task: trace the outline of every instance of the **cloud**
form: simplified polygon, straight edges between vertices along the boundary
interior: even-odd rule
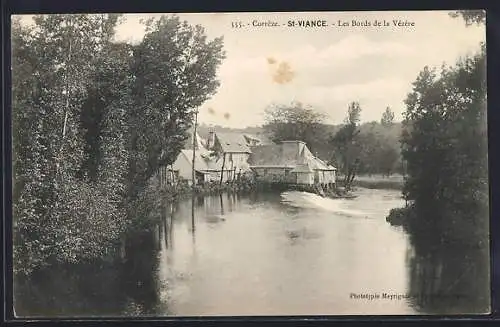
[[[359,101],[363,109],[362,120],[378,120],[386,106],[392,106],[398,118],[404,108],[403,101],[418,73],[425,65],[440,66],[444,61],[452,65],[460,54],[469,54],[477,50],[479,42],[485,41],[485,27],[465,27],[463,20],[450,18],[447,12],[401,12],[387,11],[383,12],[369,12],[295,13],[181,14],[181,19],[204,26],[209,39],[223,35],[227,56],[219,70],[218,75],[221,85],[217,93],[201,107],[200,121],[231,126],[248,126],[262,123],[264,108],[272,103],[288,103],[296,101],[312,105],[328,114],[333,122],[341,122],[350,101]],[[306,29],[254,29],[236,30],[229,27],[234,20],[270,19],[285,22],[289,19],[316,19],[320,17],[330,21],[355,19],[362,20],[382,19],[390,22],[394,19],[414,21],[416,26],[409,28],[390,27],[382,29],[358,28],[318,30]],[[139,20],[150,15],[133,14],[127,16],[126,22],[117,28],[117,39],[138,42],[144,36],[144,27]],[[25,21],[32,16],[24,16]]]
[[[405,80],[395,77],[390,77],[386,78],[382,78],[363,83],[356,83],[339,85],[331,87],[314,87],[307,89],[304,93],[304,98],[306,102],[350,101],[372,99],[385,99],[391,94],[399,94],[406,91],[409,86]]]
[[[403,44],[395,42],[384,42],[371,40],[360,34],[352,34],[327,47],[322,49],[318,49],[311,47],[306,47],[298,51],[295,55],[295,59],[299,62],[305,58],[310,58],[311,60],[305,61],[309,64],[318,65],[329,65],[333,62],[338,65],[357,60],[365,56],[376,56],[397,57],[415,55],[414,49]]]
[[[297,70],[305,70],[328,66],[328,67],[345,65],[366,56],[383,56],[387,58],[417,55],[414,48],[395,42],[379,42],[373,41],[362,35],[354,34],[346,37],[337,42],[322,48],[316,47],[309,44],[305,44],[295,47],[293,51],[279,52],[275,52],[270,55],[250,57],[228,57],[227,61],[223,64],[221,73],[232,74],[239,70],[246,71],[263,72],[267,70],[266,66],[271,58],[273,63],[279,61],[288,63]]]
[[[399,118],[403,105],[402,101],[412,86],[405,80],[394,76],[391,77],[381,78],[361,83],[355,83],[332,86],[324,86],[312,87],[304,91],[302,97],[302,101],[311,105],[321,111],[326,113],[330,118],[330,122],[339,123],[344,118],[349,104],[353,101],[359,102],[363,110],[362,115],[362,120],[368,121],[380,119],[381,114],[386,107],[390,106],[397,114]]]
[[[220,68],[220,77],[223,81],[234,84],[246,83],[250,86],[254,83],[263,83],[267,85],[271,84],[272,77],[276,75],[276,68],[286,66],[294,74],[289,81],[301,86],[328,85],[342,83],[342,79],[337,77],[336,70],[345,72],[346,68],[357,62],[363,57],[368,62],[374,62],[378,59],[389,62],[396,58],[406,58],[415,54],[413,48],[394,42],[380,42],[372,41],[361,35],[354,34],[325,47],[321,48],[306,44],[295,47],[292,51],[275,52],[270,55],[248,57],[240,56],[232,56],[229,52],[227,58]],[[363,78],[360,74],[358,78]]]
[[[260,124],[263,118],[262,111],[272,103],[288,103],[298,101],[312,105],[332,116],[333,121],[342,119],[331,115],[333,109],[344,111],[350,101],[358,101],[368,103],[385,102],[382,109],[398,100],[389,100],[391,96],[401,97],[409,83],[404,79],[388,71],[381,73],[380,65],[377,70],[377,59],[368,59],[374,56],[387,62],[387,68],[397,58],[406,58],[414,53],[412,48],[393,42],[376,42],[359,35],[349,35],[349,36],[322,48],[306,44],[295,47],[292,51],[275,53],[259,56],[238,56],[229,54],[220,69],[221,88],[211,101],[207,102],[206,107],[221,107],[232,113],[230,120],[222,121],[217,117],[207,115],[199,117],[213,123],[221,123],[233,125]],[[287,67],[292,73],[286,83],[277,83],[275,77],[282,67]],[[371,67],[375,67],[370,74],[365,74]],[[367,62],[367,68],[360,67]]]

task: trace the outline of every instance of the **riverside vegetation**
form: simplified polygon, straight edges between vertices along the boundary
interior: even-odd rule
[[[144,21],[146,29],[143,39],[136,45],[114,41],[114,33],[122,16],[113,14],[34,16],[33,24],[25,24],[15,18],[12,23],[12,59],[13,180],[14,269],[16,275],[27,275],[47,265],[85,262],[98,259],[118,250],[123,239],[132,228],[142,226],[160,199],[156,185],[151,180],[159,166],[172,164],[187,138],[186,132],[191,127],[195,110],[217,91],[219,83],[216,77],[217,69],[225,57],[222,38],[208,39],[202,26],[192,26],[174,16]]]
[[[184,145],[198,107],[218,90],[217,70],[225,57],[222,38],[208,39],[202,26],[192,26],[174,16],[144,21],[145,35],[138,44],[114,41],[114,34],[123,16],[113,14],[61,15],[34,16],[32,25],[15,18],[12,22],[12,92],[13,154],[13,264],[16,275],[29,275],[34,271],[50,265],[83,263],[112,255],[118,251],[127,235],[136,229],[145,227],[161,201],[189,191],[183,185],[161,191],[152,179],[160,166],[171,165]],[[284,126],[284,131],[290,132],[289,126],[310,127],[299,119],[286,126],[277,124],[267,126]],[[296,136],[315,144],[302,127]],[[235,185],[223,185],[224,190],[232,191]],[[299,109],[286,112],[310,113]],[[218,185],[207,186],[213,191]]]
[[[119,251],[124,239],[134,231],[147,229],[155,220],[164,201],[171,201],[192,194],[192,188],[183,183],[162,189],[153,177],[160,166],[171,165],[184,145],[197,108],[215,93],[218,87],[217,70],[225,57],[222,38],[208,40],[201,26],[191,26],[174,16],[145,21],[146,35],[137,45],[113,41],[115,30],[121,19],[121,15],[51,15],[34,17],[34,25],[26,25],[17,20],[12,21],[12,75],[14,268],[16,275],[27,275],[49,265],[84,263],[111,256]],[[361,106],[355,100],[349,105],[345,122],[339,126],[322,125],[322,115],[302,103],[268,107],[264,132],[273,141],[303,139],[317,156],[338,168],[343,178],[338,182],[348,190],[353,186],[365,186],[361,174],[405,175],[403,194],[409,206],[392,210],[388,220],[405,226],[419,243],[433,239],[439,244],[452,242],[484,247],[488,228],[487,156],[485,98],[485,47],[480,53],[438,73],[433,69],[425,67],[414,84],[414,91],[408,96],[404,123],[394,123],[394,113],[387,107],[380,122],[360,124]],[[276,185],[256,185],[250,178],[233,183],[215,183],[195,188],[195,194],[275,190]],[[469,23],[477,18],[464,16]]]
[[[431,244],[435,247],[440,247],[445,244],[483,249],[484,253],[488,252],[489,205],[486,105],[486,58],[485,45],[482,43],[480,51],[476,55],[464,58],[452,67],[442,67],[440,71],[426,67],[421,72],[413,85],[413,92],[407,96],[404,123],[404,131],[401,138],[402,155],[407,164],[408,175],[404,185],[403,194],[409,204],[405,207],[392,209],[387,219],[391,223],[404,226],[411,234],[415,242]],[[471,14],[467,12],[454,15],[463,17],[467,24],[484,24],[484,13],[480,12]]]

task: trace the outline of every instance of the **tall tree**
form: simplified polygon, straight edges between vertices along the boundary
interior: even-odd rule
[[[14,19],[12,32],[13,50],[14,203],[16,245],[14,253],[15,267],[27,273],[40,266],[54,262],[75,262],[100,257],[115,246],[133,217],[140,219],[146,216],[149,200],[158,197],[157,193],[147,189],[148,182],[159,166],[171,164],[179,152],[187,129],[192,123],[194,110],[214,93],[218,85],[216,71],[224,56],[221,39],[208,40],[201,26],[191,26],[175,17],[162,17],[148,22],[146,34],[142,42],[135,46],[115,42],[113,38],[119,15],[48,15],[34,17],[34,26],[24,26]]]
[[[345,117],[344,124],[336,134],[331,137],[330,143],[335,150],[335,154],[341,164],[341,168],[344,176],[344,185],[346,189],[350,189],[356,175],[360,162],[361,148],[362,144],[359,137],[360,132],[359,128],[360,116],[362,110],[358,102],[353,102],[349,104],[346,119]]]
[[[107,228],[117,225],[113,213],[114,205],[106,206],[109,202],[107,192],[100,192],[81,172],[85,156],[85,143],[81,121],[82,105],[87,97],[87,84],[95,70],[94,59],[110,41],[116,20],[109,15],[49,15],[34,17],[34,27],[23,27],[17,23],[13,31],[13,102],[15,165],[15,196],[14,212],[17,222],[16,237],[19,242],[15,248],[16,266],[27,272],[39,265],[51,261],[73,261],[98,255],[107,248],[106,243],[115,236]],[[29,70],[32,76],[22,75]]]
[[[382,140],[381,145],[377,152],[377,158],[378,171],[389,178],[396,168],[396,165],[398,161],[399,155],[398,149],[394,146],[387,140]]]
[[[413,200],[419,218],[414,227],[425,232],[431,231],[442,240],[450,240],[468,244],[484,243],[487,235],[488,190],[486,107],[485,49],[475,56],[467,58],[457,63],[456,67],[444,68],[439,74],[425,67],[415,82],[413,91],[406,100],[405,129],[402,140],[403,148],[403,156],[407,163],[408,177],[405,187],[405,192],[408,199]]]
[[[384,126],[390,126],[393,124],[394,118],[394,113],[391,109],[390,107],[387,107],[384,112],[381,119],[381,124]]]
[[[216,92],[219,85],[216,74],[218,68],[225,56],[223,49],[223,38],[208,40],[203,27],[190,25],[176,16],[158,18],[146,21],[146,34],[142,42],[135,47],[133,69],[135,77],[133,91],[134,105],[130,112],[131,144],[131,156],[129,186],[133,194],[137,194],[160,166],[173,164],[187,137],[186,131],[192,126],[195,110]]]

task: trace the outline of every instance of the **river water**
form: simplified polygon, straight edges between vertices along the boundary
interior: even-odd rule
[[[149,232],[140,235],[126,248],[125,262],[53,271],[17,288],[16,313],[25,316],[138,316],[142,315],[169,316],[231,315],[235,316],[274,315],[381,315],[467,313],[487,313],[489,306],[488,264],[476,254],[465,255],[456,251],[425,253],[416,250],[403,228],[391,226],[385,219],[390,209],[404,205],[399,191],[358,189],[356,199],[328,199],[302,192],[245,196],[227,195],[197,198],[193,208],[191,200],[164,206],[161,223]]]

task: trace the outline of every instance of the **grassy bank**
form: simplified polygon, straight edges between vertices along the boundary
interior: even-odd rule
[[[372,176],[364,175],[356,176],[353,183],[353,186],[362,187],[372,189],[381,189],[402,190],[404,183],[404,179],[402,175],[393,175],[386,177],[379,175],[370,175]],[[337,180],[337,186],[343,186],[343,177],[338,175]]]

